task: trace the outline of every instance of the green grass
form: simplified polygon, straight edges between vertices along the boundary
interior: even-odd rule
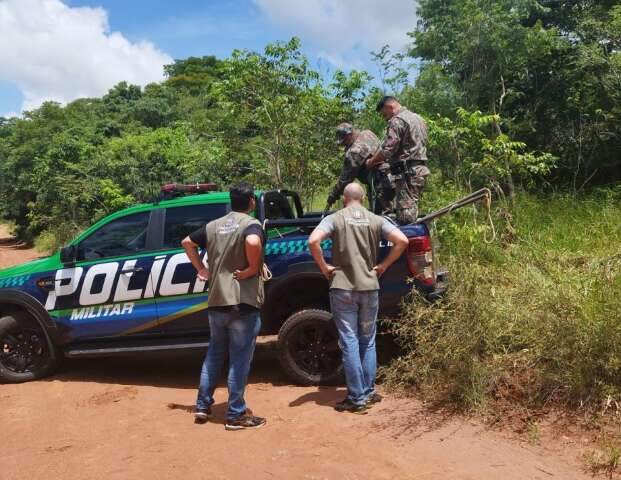
[[[554,405],[597,409],[612,399],[621,400],[621,187],[578,198],[559,194],[539,197],[519,195],[513,208],[497,204],[493,214],[499,236],[493,244],[483,243],[483,233],[489,234],[484,213],[466,209],[437,222],[437,227],[443,246],[440,250],[442,261],[450,270],[451,290],[445,299],[432,305],[417,297],[408,305],[404,317],[391,325],[405,353],[383,372],[387,383],[394,388],[415,389],[425,399],[483,413],[492,413],[502,406],[511,405],[530,408]],[[446,203],[443,197],[453,195],[448,187],[430,193],[428,202]]]
[[[50,255],[62,245],[57,236],[57,235],[52,232],[48,231],[44,231],[35,239],[34,246],[36,251],[44,255]]]

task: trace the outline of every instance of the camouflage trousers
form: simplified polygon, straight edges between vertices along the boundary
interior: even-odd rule
[[[381,166],[377,171],[375,186],[375,192],[376,196],[375,207],[375,213],[385,215],[395,213],[397,222],[403,225],[415,222],[418,216],[418,206],[422,192],[425,188],[430,171],[427,166],[422,165],[409,166],[404,173],[397,175],[393,175],[389,173],[389,167]]]
[[[371,177],[372,183],[372,195],[369,195],[371,206],[375,214],[382,215],[388,215],[394,212],[394,189],[389,179],[388,174],[390,173],[388,164],[381,164],[380,166],[373,169]]]

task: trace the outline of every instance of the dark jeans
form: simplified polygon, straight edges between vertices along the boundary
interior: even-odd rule
[[[246,410],[246,404],[244,398],[244,393],[258,333],[261,325],[259,310],[243,310],[239,311],[208,311],[210,330],[210,344],[202,368],[197,403],[197,409],[205,409],[214,403],[213,395],[216,388],[222,367],[228,352],[229,360],[228,385],[229,397],[227,419],[234,419],[244,414]]]

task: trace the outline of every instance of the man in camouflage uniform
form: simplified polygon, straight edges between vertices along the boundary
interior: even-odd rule
[[[366,159],[370,157],[378,150],[380,143],[376,135],[370,130],[357,131],[350,123],[342,123],[336,127],[336,133],[337,143],[344,146],[345,151],[344,162],[339,179],[328,197],[326,211],[340,198],[343,193],[345,186],[357,179],[367,186],[370,205],[374,209],[374,200],[372,180],[365,165]]]
[[[395,208],[398,223],[408,224],[416,221],[418,214],[418,204],[430,172],[427,166],[426,144],[427,140],[427,127],[425,121],[418,115],[401,106],[394,97],[386,96],[377,104],[377,109],[388,123],[386,137],[379,151],[371,158],[366,161],[367,168],[372,169],[386,160],[390,168],[389,180],[394,192]]]

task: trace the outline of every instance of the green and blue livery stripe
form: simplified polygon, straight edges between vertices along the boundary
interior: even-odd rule
[[[208,309],[208,301],[205,300],[196,304],[183,307],[173,313],[163,316],[158,319],[122,332],[121,335],[129,335],[142,332],[162,325],[173,321],[188,315],[196,313]]]
[[[308,252],[309,250],[307,239],[301,239],[299,240],[294,240],[274,242],[268,242],[266,246],[265,256],[278,255],[292,254]],[[321,248],[324,250],[330,249],[332,245],[332,240],[327,239],[321,243]]]
[[[20,287],[25,285],[28,280],[30,279],[30,275],[24,275],[22,276],[12,277],[0,279],[0,288]]]

